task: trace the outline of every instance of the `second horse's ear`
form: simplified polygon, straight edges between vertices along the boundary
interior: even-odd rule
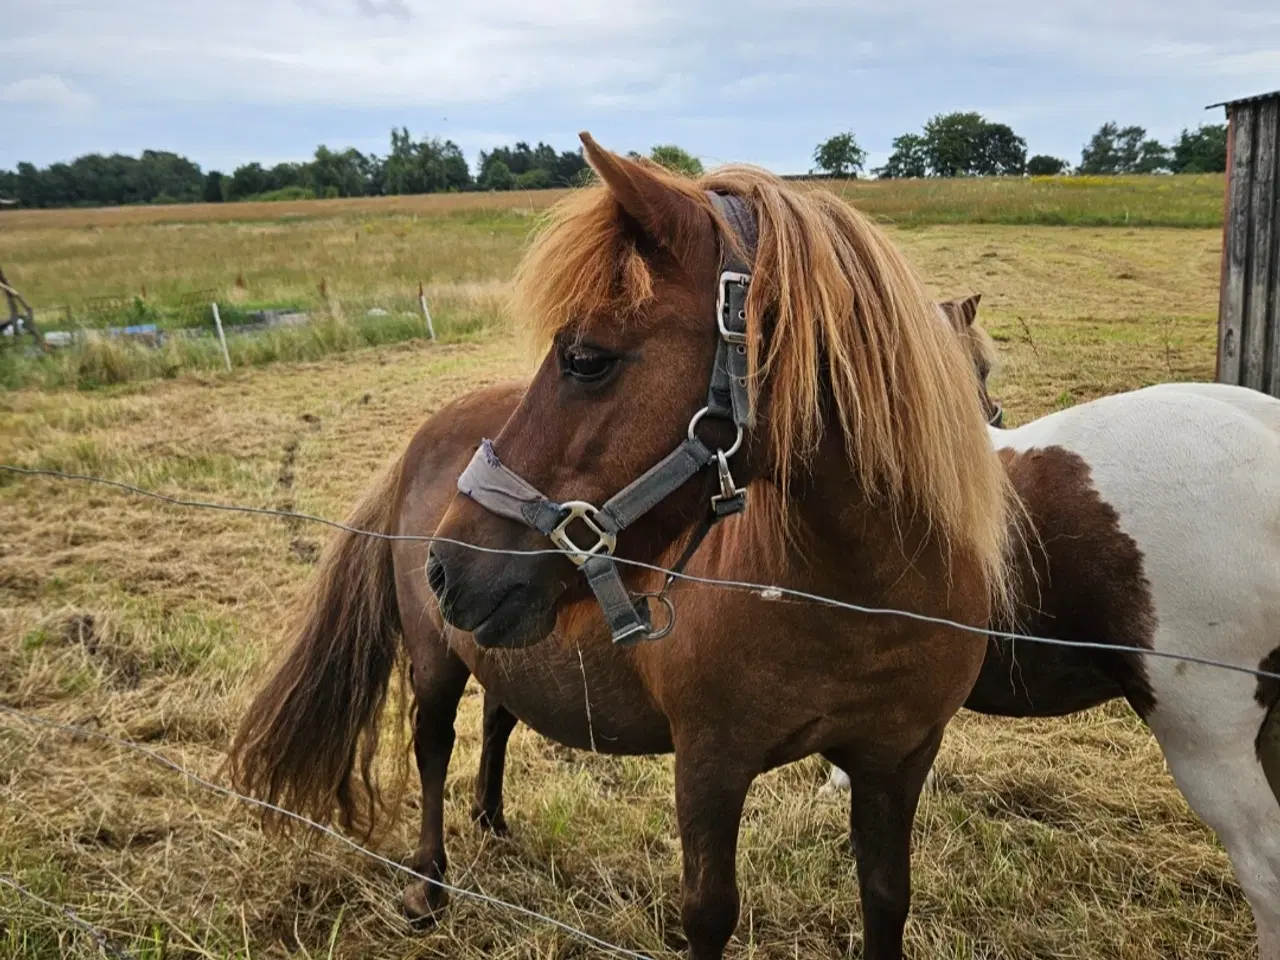
[[[959,302],[959,311],[966,327],[971,326],[976,318],[976,314],[981,297],[981,293],[976,293]]]
[[[585,157],[616,200],[621,210],[646,237],[669,251],[681,260],[686,252],[684,244],[697,235],[697,228],[710,222],[706,213],[688,193],[673,185],[664,172],[621,156],[600,146],[586,131],[579,134],[584,146]]]

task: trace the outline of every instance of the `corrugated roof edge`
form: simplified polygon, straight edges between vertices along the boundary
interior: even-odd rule
[[[1229,107],[1247,103],[1263,101],[1275,98],[1280,98],[1280,90],[1276,90],[1267,93],[1234,99],[1208,105],[1205,109],[1213,109],[1219,107]]]

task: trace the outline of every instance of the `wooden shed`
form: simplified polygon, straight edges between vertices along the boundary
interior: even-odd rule
[[[1216,379],[1222,382],[1239,384],[1280,397],[1280,161],[1280,91],[1211,105],[1225,108],[1228,122],[1225,213],[1221,275]]]

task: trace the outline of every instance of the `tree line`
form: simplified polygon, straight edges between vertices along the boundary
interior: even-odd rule
[[[415,140],[406,128],[392,129],[388,155],[381,157],[350,148],[339,152],[321,144],[310,160],[265,166],[256,162],[243,164],[227,174],[214,169],[204,173],[199,165],[175,153],[147,150],[139,156],[91,154],[43,168],[20,162],[14,171],[0,170],[0,197],[27,208],[167,203],[222,202],[415,194],[477,190],[530,190],[577,185],[591,174],[581,151],[558,151],[542,142],[532,147],[524,141],[480,152],[474,173],[461,150],[453,141],[427,137]],[[698,160],[676,145],[658,145],[648,154],[651,160],[695,176],[703,170]]]
[[[1193,131],[1184,128],[1178,138],[1168,146],[1149,136],[1140,125],[1121,127],[1115,122],[1104,123],[1083,147],[1080,163],[1073,169],[1065,159],[1043,154],[1027,156],[1027,142],[1006,124],[993,122],[975,112],[958,112],[932,117],[919,133],[904,133],[893,140],[891,153],[885,164],[869,171],[881,179],[971,176],[1050,176],[1066,174],[1098,175],[1223,172],[1226,165],[1227,126],[1203,125]],[[834,176],[855,177],[864,172],[868,153],[860,147],[852,131],[833,136],[816,147],[813,157],[815,171]]]
[[[90,154],[43,168],[23,162],[13,171],[0,169],[0,199],[27,208],[372,196],[479,190],[530,190],[578,185],[591,175],[581,150],[559,152],[541,141],[532,147],[525,141],[480,152],[474,171],[455,142],[432,137],[413,138],[406,127],[391,130],[389,151],[384,158],[351,148],[339,151],[320,145],[310,160],[265,166],[256,162],[243,164],[228,174],[217,170],[204,171],[188,158],[168,151],[144,150],[140,156]],[[869,172],[880,178],[1028,175],[1221,172],[1226,166],[1226,125],[1203,125],[1165,146],[1140,127],[1106,123],[1090,138],[1074,171],[1066,160],[1046,155],[1027,156],[1026,141],[1005,124],[992,122],[972,111],[931,117],[919,133],[907,133],[895,138],[886,164]],[[864,173],[867,156],[851,131],[832,136],[814,150],[815,171],[851,178]],[[667,144],[653,147],[648,158],[692,176],[703,172],[700,160],[678,146]]]

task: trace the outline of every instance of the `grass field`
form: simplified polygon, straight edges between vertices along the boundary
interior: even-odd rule
[[[942,790],[925,798],[916,829],[913,957],[1145,960],[1252,957],[1248,914],[1223,852],[1176,792],[1153,741],[1125,706],[1113,705],[1064,721],[999,721],[961,713],[937,761]],[[550,926],[456,897],[438,929],[412,935],[396,911],[401,878],[324,838],[263,837],[251,812],[113,747],[37,731],[4,717],[0,722],[0,870],[102,927],[137,957],[577,958],[598,954]],[[0,477],[0,701],[25,711],[141,741],[205,775],[216,775],[223,749],[326,533],[266,518],[182,510],[103,489]],[[386,460],[398,453],[423,418],[463,391],[531,369],[497,320],[456,343],[402,342],[293,362],[136,381],[95,391],[21,389],[0,393],[0,461],[104,475],[173,493],[341,517]],[[1006,364],[992,382],[1012,424],[1094,396],[1162,380],[1212,377],[1220,230],[942,225],[891,231],[941,297],[982,292],[981,317],[997,338]],[[474,832],[467,817],[479,748],[480,698],[474,689],[463,703],[446,798],[451,881],[540,911],[653,957],[678,955],[679,860],[670,758],[613,759],[564,750],[521,727],[511,742],[506,810],[513,836],[501,842]],[[0,264],[19,263],[37,300],[75,297],[106,282],[193,288],[243,269],[251,297],[288,297],[322,273],[337,290],[384,297],[421,277],[437,291],[496,302],[528,221],[520,213],[473,209],[434,217],[365,210],[286,223],[158,223],[107,211],[26,216],[0,235]],[[859,956],[860,922],[843,805],[816,796],[826,770],[814,759],[764,776],[750,794],[739,854],[744,916],[731,955],[758,958]],[[95,957],[99,949],[66,918],[0,887],[0,958]],[[416,796],[378,850],[406,861],[416,834]]]

